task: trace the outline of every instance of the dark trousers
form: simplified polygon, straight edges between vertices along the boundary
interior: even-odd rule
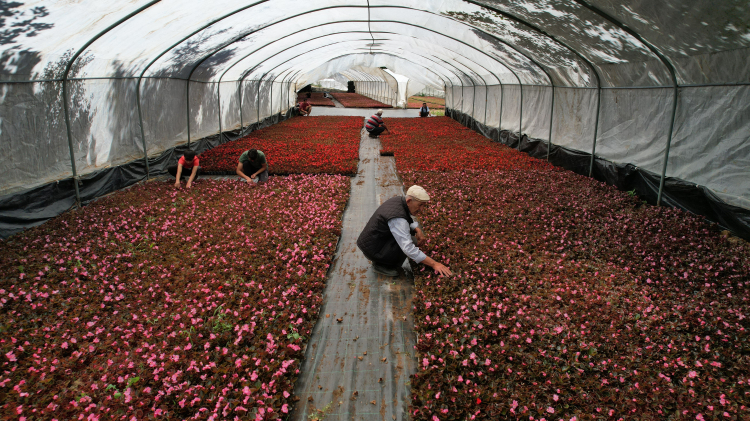
[[[386,128],[382,126],[378,126],[380,127],[377,127],[368,132],[370,136],[375,137],[382,133],[385,129]]]
[[[420,111],[420,117],[428,117],[429,113],[430,112],[424,111]]]
[[[168,167],[168,173],[172,175],[174,177],[176,177],[178,169],[178,165],[175,165]],[[192,168],[188,169],[187,169],[183,167],[181,178],[184,177],[189,179],[189,178],[192,173]],[[198,172],[197,170],[194,180],[198,179],[201,171],[199,166]]]
[[[254,168],[250,162],[251,161],[246,161],[243,163],[243,167],[242,171],[246,176],[250,177],[260,168]],[[267,169],[258,175],[259,179],[259,182],[268,182],[268,171]]]
[[[402,266],[404,261],[407,257],[397,245],[389,248],[389,252],[380,259],[371,257],[360,248],[360,250],[367,259],[380,266],[390,269],[397,269]]]

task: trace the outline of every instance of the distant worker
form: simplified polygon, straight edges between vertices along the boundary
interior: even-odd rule
[[[369,136],[375,138],[379,136],[386,128],[385,124],[382,119],[383,110],[379,109],[376,114],[372,116],[366,121],[365,128],[369,134]]]
[[[367,259],[371,260],[373,264],[373,271],[388,276],[398,276],[397,270],[407,257],[431,267],[436,273],[447,276],[452,274],[448,267],[425,255],[418,247],[424,243],[425,237],[421,229],[411,216],[418,214],[430,199],[428,194],[421,186],[413,185],[407,191],[406,196],[396,196],[384,202],[371,217],[357,240],[357,245]]]
[[[188,149],[178,161],[177,165],[168,167],[168,172],[176,178],[175,187],[179,187],[183,176],[188,178],[186,186],[188,188],[192,187],[192,183],[197,177],[199,166],[199,159],[194,151]]]
[[[419,116],[422,117],[427,117],[430,115],[430,111],[428,106],[427,105],[424,101],[419,111]]]
[[[302,102],[299,105],[299,109],[301,114],[305,116],[309,116],[311,112],[312,108],[312,107],[309,103],[307,98],[304,98]]]
[[[268,166],[265,154],[261,151],[256,149],[251,149],[242,153],[239,158],[239,162],[236,171],[237,175],[248,183],[264,183],[268,181]]]

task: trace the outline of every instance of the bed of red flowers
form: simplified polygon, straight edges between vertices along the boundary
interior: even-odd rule
[[[467,169],[540,169],[551,170],[553,166],[512,149],[505,147],[493,142],[447,117],[436,117],[432,118],[387,118],[385,122],[389,130],[380,135],[382,149],[394,153],[399,170],[440,171],[453,171]]]
[[[407,108],[411,109],[414,108],[421,108],[423,102],[427,103],[427,104],[430,109],[445,109],[445,99],[437,97],[429,97],[413,96],[408,98]]]
[[[324,97],[324,93],[320,92],[311,92],[311,97],[307,99],[309,104],[313,106],[334,107],[336,106],[331,99]],[[297,99],[298,104],[302,102],[306,97],[307,93],[299,93]]]
[[[358,162],[360,132],[363,124],[361,117],[334,116],[304,117],[299,116],[254,132],[243,138],[229,142],[207,151],[199,156],[202,170],[210,174],[235,174],[239,157],[245,151],[254,147],[265,153],[269,167],[269,173],[280,175],[305,173],[310,174],[331,174],[352,175],[356,173]]]
[[[340,234],[342,213],[351,183],[349,177],[297,175],[271,178],[266,185],[253,188],[237,181],[198,180],[190,190],[173,188],[172,183],[152,182],[112,195],[82,209],[61,216],[0,243],[0,419],[89,419],[239,419],[272,420],[285,418],[290,410],[292,387],[311,330],[319,312],[326,275]]]
[[[331,93],[332,96],[343,105],[348,108],[393,108],[392,106],[375,100],[365,96],[355,93]]]
[[[460,128],[451,136],[434,136],[428,130],[407,131],[394,121],[392,125],[399,137],[380,136],[395,152],[396,162],[405,185],[420,184],[433,198],[420,218],[430,242],[422,250],[450,268],[456,276],[438,278],[426,266],[415,265],[415,308],[419,371],[411,380],[412,396],[411,415],[415,420],[515,419],[538,420],[635,419],[750,420],[750,247],[743,241],[727,237],[697,217],[673,209],[644,205],[637,197],[565,170],[516,158],[515,152],[486,140],[486,147]],[[464,145],[476,149],[474,166],[464,162]],[[462,163],[453,171],[446,167],[452,159]]]

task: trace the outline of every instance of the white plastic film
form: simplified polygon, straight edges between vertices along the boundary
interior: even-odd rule
[[[671,113],[673,89],[665,88],[651,88],[647,89],[602,89],[601,112],[600,123],[596,148],[596,155],[620,164],[632,163],[656,174],[661,174]]]

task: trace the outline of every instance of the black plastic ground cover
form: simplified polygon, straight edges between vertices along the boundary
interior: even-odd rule
[[[666,177],[662,196],[662,204],[702,216],[708,221],[718,224],[722,229],[728,230],[738,237],[750,242],[750,210],[726,203],[708,188],[676,178]],[[631,164],[620,164],[595,156],[592,177],[624,191],[634,191],[642,199],[655,206],[658,195],[660,175],[643,169]],[[494,141],[497,141],[539,159],[547,160],[548,142],[523,135],[519,146],[518,134],[502,129],[498,135],[498,129],[478,122],[470,116],[453,109],[446,108],[446,116]],[[549,160],[553,165],[561,167],[581,175],[588,176],[591,163],[591,154],[552,144],[549,150]]]
[[[347,207],[343,215],[342,228],[335,259],[328,276],[319,317],[310,337],[295,387],[296,405],[285,421],[308,421],[312,419],[334,421],[409,420],[408,406],[411,401],[410,377],[418,370],[414,347],[416,343],[412,305],[414,287],[409,264],[405,263],[399,276],[392,278],[374,273],[370,264],[355,244],[358,236],[376,209],[387,199],[404,194],[403,184],[396,173],[395,158],[379,156],[380,141],[372,138],[362,129],[360,145],[360,158],[357,175],[351,179],[351,192]]]
[[[67,178],[21,192],[0,197],[0,238],[4,239],[25,229],[36,226],[67,211],[75,205],[75,188],[73,178]],[[100,197],[143,181],[146,177],[146,167],[143,158],[119,166],[107,168],[80,176],[79,187],[82,205],[88,204]],[[225,132],[191,142],[190,149],[200,153],[230,141],[238,139],[253,131],[276,124],[296,115],[293,108],[283,114],[277,114],[238,130]],[[164,151],[157,157],[149,159],[149,176],[154,177],[166,173],[169,166],[174,165],[187,149],[187,143]]]

